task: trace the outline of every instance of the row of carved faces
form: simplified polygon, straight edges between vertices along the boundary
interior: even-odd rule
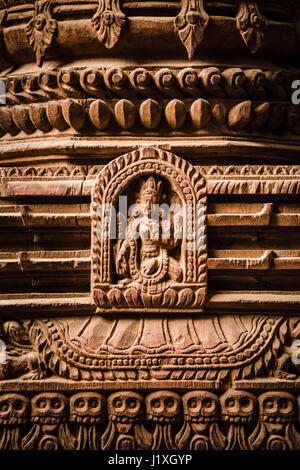
[[[253,394],[247,391],[229,390],[219,397],[211,392],[195,390],[187,393],[182,396],[170,391],[159,391],[148,394],[145,398],[141,395],[132,391],[115,392],[106,398],[97,392],[79,392],[70,397],[56,392],[43,392],[31,398],[15,393],[7,393],[0,395],[0,425],[5,426],[19,425],[28,422],[44,424],[59,424],[67,421],[88,424],[110,421],[125,423],[137,423],[145,421],[164,424],[169,424],[184,420],[193,423],[212,423],[221,420],[234,424],[250,423],[257,420],[258,414],[262,421],[283,424],[298,421],[298,408],[300,412],[300,397],[298,397],[298,407],[296,396],[286,392],[268,392],[261,394],[258,398]]]

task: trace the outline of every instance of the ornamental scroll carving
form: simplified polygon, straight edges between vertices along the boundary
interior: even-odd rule
[[[207,253],[206,248],[206,189],[204,181],[199,172],[187,162],[170,153],[152,148],[145,148],[120,157],[106,166],[99,174],[96,180],[92,196],[92,293],[99,312],[118,311],[126,309],[134,310],[142,307],[148,311],[201,311],[206,292]],[[121,208],[121,199],[128,204],[129,210],[124,212]]]

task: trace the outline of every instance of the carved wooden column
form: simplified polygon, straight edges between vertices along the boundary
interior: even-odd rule
[[[300,279],[300,110],[292,101],[292,82],[299,80],[300,10],[292,0],[224,0],[221,4],[208,0],[154,0],[146,2],[118,0],[66,1],[0,1],[0,71],[7,91],[0,112],[0,449],[120,450],[124,449],[163,450],[251,450],[300,449],[299,409]],[[152,205],[171,207],[169,227],[165,227],[161,213],[148,215]],[[124,198],[133,209],[128,216],[120,208]]]

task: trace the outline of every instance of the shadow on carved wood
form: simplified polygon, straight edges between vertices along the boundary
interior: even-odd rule
[[[266,18],[261,14],[259,10],[258,3],[256,0],[240,0],[239,11],[237,17],[237,27],[245,43],[248,47],[252,53],[256,53],[261,48],[264,37],[265,28],[267,24]]]

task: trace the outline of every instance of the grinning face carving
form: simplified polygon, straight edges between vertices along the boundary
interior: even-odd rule
[[[260,415],[263,421],[271,423],[286,423],[291,422],[294,420],[296,413],[296,400],[294,396],[289,393],[285,392],[268,392],[261,395],[258,399],[260,410]]]
[[[149,394],[146,398],[146,405],[147,419],[151,421],[165,423],[169,423],[177,421],[179,417],[180,413],[180,397],[176,393],[167,391],[159,391]]]
[[[67,415],[67,409],[68,403],[67,399],[64,395],[57,393],[46,392],[38,395],[32,398],[32,421],[41,423],[46,424],[58,424],[62,422],[66,421]]]
[[[14,393],[8,393],[0,396],[0,424],[5,425],[13,425],[20,424],[25,421],[28,416],[29,406],[29,399],[21,395]]]
[[[88,423],[91,424],[102,421],[105,410],[105,403],[106,401],[104,397],[98,393],[94,392],[83,392],[75,394],[71,397],[70,402],[70,421],[74,421],[79,422],[84,424]]]
[[[219,405],[217,396],[209,392],[203,391],[193,391],[186,394],[182,397],[183,405],[184,416],[186,421],[199,422],[207,423],[208,422],[214,422],[218,420],[219,410]]]
[[[256,397],[252,394],[248,392],[244,391],[233,390],[229,390],[221,396],[220,401],[222,410],[223,420],[232,423],[237,423],[237,424],[250,422],[255,419],[257,406],[256,401]]]
[[[115,393],[108,398],[108,411],[110,419],[114,421],[125,423],[139,422],[143,416],[143,410],[142,406],[143,402],[143,397],[135,392],[129,391],[119,392]]]

